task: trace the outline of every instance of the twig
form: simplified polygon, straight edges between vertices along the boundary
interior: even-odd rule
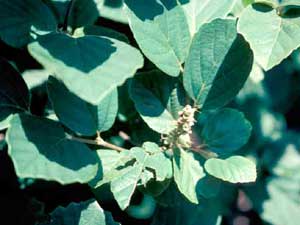
[[[191,150],[198,153],[206,159],[215,158],[219,157],[218,156],[216,153],[206,150],[205,150],[202,148],[207,146],[205,145],[200,145],[202,146],[192,147]]]
[[[114,145],[103,140],[100,140],[98,144],[104,147],[105,147],[115,150],[119,152],[124,151],[128,150],[127,149]]]
[[[69,139],[72,140],[77,141],[82,143],[94,145],[101,146],[114,150],[119,152],[124,151],[128,150],[124,148],[123,148],[107,142],[103,140],[103,139],[98,136],[95,140],[93,140],[77,137],[72,136],[68,136]]]

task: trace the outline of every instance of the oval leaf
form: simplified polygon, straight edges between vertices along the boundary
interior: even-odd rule
[[[204,23],[207,23],[215,19],[220,18],[225,18],[229,13],[233,7],[236,1],[237,0],[200,0],[202,1],[196,0],[188,0],[190,1],[183,0],[179,0],[179,1],[184,9],[188,22],[191,34],[194,35]]]
[[[233,156],[224,160],[222,159],[212,158],[206,161],[204,165],[206,171],[211,175],[222,180],[232,183],[246,183],[253,182],[255,181],[257,176],[256,173],[256,167],[254,163],[250,160],[244,157],[238,156]]]
[[[204,125],[201,135],[201,137],[210,150],[220,155],[226,155],[231,153],[237,150],[247,143],[251,134],[251,124],[247,121],[242,113],[232,109],[222,109],[208,118]]]
[[[110,182],[115,179],[121,174],[120,170],[118,170],[118,168],[122,168],[125,164],[130,162],[133,158],[134,157],[130,156],[130,151],[125,151],[119,152],[121,153],[112,150],[100,149],[97,153],[99,157],[101,160],[103,176],[103,178],[101,173],[99,178],[97,175],[93,180],[89,182],[89,185],[93,187],[94,189],[98,188],[103,185]]]
[[[53,77],[49,77],[47,85],[48,89],[48,93],[53,106],[54,110],[60,121],[70,129],[76,132],[86,136],[91,136],[96,134],[96,131],[102,132],[110,129],[114,122],[117,114],[118,108],[118,98],[117,89],[115,89],[103,99],[101,101],[97,106],[95,106],[82,100],[68,90],[62,82],[57,79]]]
[[[190,97],[194,99],[198,105],[204,109],[210,109],[220,107],[232,100],[242,87],[247,79],[251,71],[253,60],[253,56],[248,44],[244,41],[242,37],[237,35],[236,28],[236,24],[235,20],[225,20],[217,19],[208,24],[203,25],[195,36],[192,43],[190,52],[185,65],[184,76],[184,86]]]
[[[243,11],[238,23],[238,30],[245,38],[249,43],[254,53],[255,59],[265,70],[269,70],[278,64],[300,46],[300,17],[296,17],[292,18],[280,16],[278,15],[276,10],[268,6],[255,4],[248,7]]]
[[[96,36],[85,36],[76,38],[60,33],[52,33],[47,35],[39,37],[36,42],[32,43],[28,46],[29,51],[33,57],[39,61],[47,70],[62,80],[69,90],[84,100],[96,105],[106,96],[110,93],[118,86],[123,84],[126,79],[134,75],[137,69],[143,66],[143,58],[139,51],[123,42],[108,38]]]
[[[151,128],[156,131],[160,133],[168,133],[175,128],[175,123],[178,116],[178,112],[183,108],[185,100],[184,96],[185,96],[181,86],[178,82],[177,79],[169,77],[162,73],[158,71],[153,71],[140,74],[137,76],[135,76],[131,83],[130,90],[130,95],[135,104],[136,109],[147,124]]]
[[[145,1],[125,0],[126,10],[128,14],[129,24],[135,38],[143,52],[157,67],[170,76],[178,76],[183,69],[182,65],[185,60],[190,42],[190,35],[185,15],[181,5],[175,0],[155,0]]]
[[[99,165],[97,154],[89,149],[86,145],[75,141],[69,140],[60,124],[51,120],[23,114],[19,115],[15,115],[11,120],[7,135],[8,152],[13,161],[16,173],[21,178],[32,178],[56,181],[62,184],[68,184],[77,182],[82,183],[86,183],[92,179],[97,173]]]
[[[194,155],[191,153],[186,152],[183,150],[178,149],[175,153],[174,156],[173,160],[174,176],[175,181],[180,192],[190,201],[196,204],[200,203],[198,202],[197,191],[196,192],[198,182],[201,178],[205,177],[205,174],[203,169],[199,161],[195,159]]]
[[[143,148],[149,153],[149,155],[145,163],[145,167],[154,170],[155,174],[156,181],[164,181],[168,179],[172,178],[173,174],[172,167],[172,161],[167,156],[159,147],[157,144],[151,142],[147,142],[143,144]]]

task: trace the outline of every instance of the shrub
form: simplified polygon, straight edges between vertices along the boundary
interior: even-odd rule
[[[211,225],[236,219],[243,219],[243,211],[255,211],[263,221],[273,224],[296,224],[299,219],[299,171],[300,166],[299,135],[287,128],[284,116],[293,105],[286,103],[298,97],[299,88],[294,85],[295,79],[299,79],[299,59],[297,51],[285,61],[280,63],[300,46],[300,32],[299,1],[291,1],[181,0],[113,1],[91,0],[0,0],[0,37],[4,43],[25,53],[25,58],[39,67],[30,68],[26,63],[4,57],[0,61],[0,130],[6,130],[5,139],[0,146],[8,152],[19,180],[25,189],[40,180],[66,185],[78,183],[88,185],[95,199],[70,204],[64,207],[60,206],[50,213],[44,210],[35,215],[37,224],[74,224],[104,225],[126,223],[122,218],[114,219],[115,215],[103,210],[100,206],[105,201],[116,202],[119,209],[140,221],[146,219],[153,225]],[[279,77],[270,73],[281,74],[275,68],[289,68]],[[46,103],[37,95],[46,97]]]

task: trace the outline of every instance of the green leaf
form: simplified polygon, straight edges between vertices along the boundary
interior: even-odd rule
[[[97,1],[99,0],[77,0],[72,3],[73,4],[70,13],[69,11],[68,23],[67,25],[72,28],[82,27],[84,26],[93,24],[99,16],[99,11],[97,7]],[[68,10],[71,5],[70,4],[71,0],[43,0],[51,7],[56,15],[59,24],[63,25],[65,21],[65,17],[67,16]]]
[[[220,180],[210,175],[206,173],[205,172],[206,176],[199,180],[196,187],[196,191],[199,199],[199,197],[201,197],[207,199],[209,199],[217,196],[219,193],[221,189],[221,184],[222,184]],[[201,163],[202,165],[204,164],[202,163]]]
[[[205,174],[201,165],[199,161],[195,158],[193,154],[191,153],[186,152],[183,150],[178,149],[175,153],[174,156],[173,160],[174,176],[175,181],[179,190],[187,199],[193,203],[197,204],[199,203],[197,194],[196,190],[197,184],[201,178],[205,177]]]
[[[185,65],[184,75],[183,77],[185,89],[193,100],[203,109],[211,109],[223,106],[231,100],[232,100],[242,87],[247,79],[251,71],[253,60],[252,53],[248,45],[241,36],[238,35],[236,31],[236,20],[227,20],[217,19],[208,24],[203,25],[195,36],[191,45],[191,49]]]
[[[178,191],[178,190],[174,188],[175,185],[170,186],[165,192],[165,196],[160,196],[163,198],[167,198],[171,197],[173,204],[166,206],[159,206],[156,211],[156,213],[153,218],[151,225],[201,225],[220,225],[222,220],[220,215],[219,202],[217,199],[208,200],[202,199],[201,204],[193,204],[185,199]]]
[[[146,167],[154,170],[156,179],[158,181],[163,181],[167,179],[172,177],[173,173],[172,169],[172,165],[171,160],[165,155],[166,154],[162,152],[160,153],[159,153],[152,155],[149,156],[145,164]]]
[[[204,125],[201,135],[201,139],[209,149],[216,153],[220,155],[227,155],[237,150],[247,143],[250,137],[252,128],[250,123],[246,119],[242,113],[236,110],[232,109],[222,109],[210,116],[208,118]]]
[[[299,134],[291,132],[284,132],[283,137],[265,146],[262,156],[261,163],[268,171],[270,173],[274,175],[274,176],[290,178],[295,179],[300,181],[300,176],[299,172],[300,164],[300,153],[299,149],[300,145]]]
[[[53,77],[49,77],[47,85],[48,89],[48,93],[53,106],[54,110],[60,121],[70,129],[76,132],[86,136],[90,136],[95,135],[97,131],[101,132],[109,130],[112,126],[115,120],[117,114],[118,108],[118,96],[117,89],[115,89],[103,99],[100,102],[97,106],[88,103],[82,100],[68,90],[62,82],[57,79]]]
[[[148,182],[146,186],[142,189],[143,193],[149,194],[150,195],[154,197],[158,197],[167,190],[167,189],[172,181],[172,179],[168,179],[166,180],[161,182],[155,181],[157,180],[152,180]]]
[[[236,97],[235,100],[240,105],[244,104],[252,98],[258,98],[262,101],[265,101],[267,105],[269,102],[270,95],[269,97],[263,83],[265,76],[265,74],[262,68],[256,63],[254,63],[249,78],[246,82],[244,86],[240,91]]]
[[[112,174],[114,177],[111,182],[111,190],[120,208],[123,210],[129,206],[131,198],[137,186],[140,185],[146,186],[149,181],[154,177],[152,171],[154,170],[156,176],[156,180],[168,179],[171,175],[172,171],[172,167],[170,164],[169,159],[165,158],[163,160],[160,154],[164,154],[160,151],[155,151],[155,154],[152,149],[159,147],[153,143],[144,143],[143,148],[137,147],[130,149],[130,155],[135,161],[132,165],[128,165],[127,167],[122,166],[117,172]],[[149,150],[153,153],[149,155]],[[161,166],[157,164],[162,163]],[[155,157],[156,154],[159,157]],[[162,171],[164,168],[166,171]],[[150,168],[152,170],[147,170]],[[152,162],[148,161],[151,160]]]
[[[126,174],[128,169],[127,170],[126,165],[131,168],[133,164],[136,167],[142,166],[142,171],[137,179],[137,185],[140,180],[143,180],[142,184],[145,185],[150,179],[154,178],[153,171],[155,174],[155,181],[163,181],[172,177],[172,166],[171,161],[161,150],[155,143],[147,142],[143,144],[143,148],[134,148],[129,151],[124,151],[120,153],[110,150],[106,150],[102,149],[97,151],[98,155],[101,160],[103,171],[103,179],[100,179],[97,177],[89,183],[93,188],[97,188],[107,183],[111,182],[119,177],[125,176],[124,173]]]
[[[261,181],[256,183],[256,185],[252,185],[248,187],[245,187],[246,193],[251,200],[253,204],[253,208],[259,213],[260,217],[269,224],[280,225],[278,224],[297,225],[300,218],[299,209],[300,211],[299,198],[299,190],[300,186],[299,181],[295,181],[281,177],[275,176],[271,176],[264,182]]]
[[[7,62],[0,57],[0,122],[8,119],[9,115],[16,113],[28,111],[30,102],[30,97],[28,89],[24,81],[19,73]],[[7,121],[0,126],[2,129],[7,128]]]
[[[128,20],[125,12],[123,9],[124,6],[123,1],[124,0],[97,0],[97,4],[98,8],[101,13],[101,17],[102,17],[118,22],[126,24],[128,24]]]
[[[172,161],[166,155],[159,147],[157,144],[149,142],[145,142],[142,147],[150,154],[147,159],[145,163],[145,167],[154,170],[155,174],[156,181],[163,181],[167,179],[172,178],[173,174]]]
[[[32,70],[27,70],[22,73],[22,76],[26,84],[30,90],[31,90],[42,85],[47,81],[49,76],[49,72],[47,70],[39,69],[34,69]]]
[[[20,115],[16,115],[11,119],[6,138],[8,146],[8,152],[13,161],[16,173],[21,178],[32,178],[56,181],[62,184],[79,183],[86,183],[96,176],[97,170],[100,174],[101,166],[96,153],[92,151],[84,144],[68,139],[63,129],[59,123],[51,120],[23,114]]]
[[[218,18],[225,18],[229,13],[233,7],[236,0],[201,0],[203,1],[195,0],[188,0],[190,1],[183,0],[179,0],[179,1],[184,9],[192,36],[196,33],[203,24],[211,21]]]
[[[232,183],[245,183],[254,182],[256,179],[256,167],[254,163],[250,160],[244,157],[238,156],[233,156],[224,160],[222,159],[212,158],[207,160],[204,165],[206,171],[211,175],[219,179]]]
[[[130,90],[130,95],[135,104],[137,110],[143,119],[148,125],[152,129],[160,133],[168,133],[175,128],[175,122],[178,117],[178,112],[183,108],[185,100],[185,95],[183,89],[179,83],[177,79],[167,76],[159,71],[155,70],[156,71],[146,72],[138,75],[134,77],[131,83]]]
[[[134,165],[136,166],[131,166],[127,167],[122,171],[122,175],[118,177],[111,182],[111,190],[115,198],[118,203],[119,207],[123,210],[127,208],[129,206],[131,198],[135,190],[139,180],[143,171],[143,166],[141,165]]]
[[[71,27],[75,28],[93,24],[100,15],[99,11],[98,11],[96,3],[97,3],[97,0],[76,0],[74,3],[73,8],[71,11],[70,16],[68,22]]]
[[[142,201],[138,204],[140,205],[131,205],[126,211],[127,214],[132,217],[138,219],[142,220],[149,219],[152,217],[155,211],[156,207],[156,202],[154,198],[151,195],[145,194],[144,193]]]
[[[71,203],[65,208],[60,206],[55,209],[51,214],[51,222],[44,224],[53,225],[60,225],[64,224],[71,225],[87,225],[85,224],[94,225],[121,225],[114,221],[112,216],[110,212],[105,212],[95,200],[90,200],[85,202],[75,203]]]
[[[246,8],[243,12],[238,23],[238,30],[245,38],[249,42],[254,54],[255,59],[265,70],[269,70],[280,63],[284,59],[291,54],[293,50],[297,49],[300,45],[300,18],[298,17],[279,16],[276,10],[268,6],[255,4]]]
[[[47,32],[55,30],[57,25],[55,19],[53,15],[47,6],[40,0],[0,0],[0,38],[5,42],[10,45],[14,47],[22,47],[34,40],[34,33]]]
[[[127,151],[118,152],[111,150],[109,150],[101,149],[96,152],[101,160],[103,177],[102,178],[102,174],[100,174],[100,179],[98,176],[94,179],[88,183],[88,184],[94,188],[97,188],[105,184],[110,182],[115,179],[122,174],[122,171],[118,170],[118,168],[122,168],[125,164],[130,162],[133,158],[130,154],[130,153],[131,152]]]
[[[118,32],[112,29],[105,27],[93,25],[89,25],[91,26],[82,27],[75,30],[73,36],[79,37],[81,36],[90,35],[103,36],[119,40],[120,41],[122,41],[128,44],[129,44],[129,42],[128,38],[125,34],[121,33]]]
[[[139,51],[123,42],[108,38],[96,36],[87,36],[76,38],[60,33],[52,33],[47,35],[39,37],[36,42],[30,44],[28,47],[30,54],[36,59],[52,74],[60,78],[69,90],[84,100],[96,105],[116,87],[123,84],[127,78],[133,76],[138,68],[142,67],[143,63],[143,58]]]
[[[235,1],[235,3],[233,9],[232,7],[231,14],[235,17],[239,17],[244,9],[249,5],[253,3],[255,1],[253,0],[239,0]]]
[[[144,150],[144,149],[137,147],[135,147],[130,150],[130,154],[134,157],[136,161],[133,166],[128,166],[120,170],[120,171],[119,175],[115,177],[116,178],[111,181],[111,190],[113,194],[115,199],[122,210],[126,209],[129,206],[131,198],[138,184],[138,182],[142,177],[145,168],[144,168],[148,155]]]
[[[267,5],[272,7],[273,8],[277,8],[278,10],[278,7],[293,6],[291,7],[300,6],[300,2],[297,0],[252,0],[252,3],[259,3]]]
[[[7,129],[9,126],[10,121],[13,116],[13,114],[10,115],[0,122],[0,131]]]
[[[289,6],[293,7],[300,6],[300,2],[297,0],[279,0],[279,6]]]
[[[57,23],[61,26],[64,24],[65,20],[65,18],[70,1],[71,0],[42,0],[51,10],[55,16]]]
[[[125,0],[127,15],[128,13],[129,24],[135,38],[143,52],[157,67],[170,76],[178,76],[183,69],[182,66],[186,58],[190,43],[190,35],[186,18],[182,6],[175,0],[157,0],[145,1]]]
[[[272,224],[280,224],[293,225],[297,225],[300,219],[299,211],[300,211],[299,201],[288,196],[289,193],[285,191],[280,189],[276,184],[278,179],[272,179],[267,185],[268,196],[264,201],[262,206],[264,210],[261,214],[262,218]],[[291,186],[291,181],[285,182],[285,186]],[[297,196],[299,196],[297,192]],[[299,192],[299,185],[298,190]]]

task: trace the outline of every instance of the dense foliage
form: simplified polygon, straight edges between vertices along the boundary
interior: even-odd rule
[[[45,193],[50,185],[57,185],[61,188],[74,185],[88,187],[89,197],[69,202],[58,202],[55,209],[31,193],[30,201],[31,207],[40,209],[31,210],[35,224],[98,225],[136,224],[167,225],[207,225],[228,224],[251,224],[297,225],[300,220],[300,145],[299,122],[285,120],[299,106],[300,51],[300,0],[139,0],[0,0],[0,35],[2,49],[0,63],[0,140],[1,156],[9,155],[21,189],[29,190],[32,186]]]

